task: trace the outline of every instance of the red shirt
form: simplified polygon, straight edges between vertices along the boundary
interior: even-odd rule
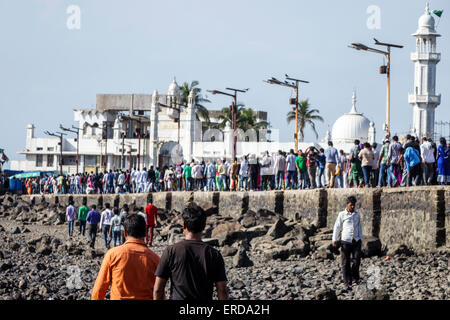
[[[156,225],[155,221],[157,213],[157,208],[151,204],[148,204],[145,209],[145,213],[147,217],[147,226],[154,226]]]

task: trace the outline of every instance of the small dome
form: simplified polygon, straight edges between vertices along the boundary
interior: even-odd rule
[[[176,79],[175,76],[172,82],[169,87],[168,91],[168,95],[173,96],[180,96],[180,90],[178,84],[176,83]]]
[[[356,138],[362,142],[368,141],[369,137],[370,120],[360,113],[356,112],[356,96],[354,92],[353,97],[353,103],[351,111],[337,119],[332,128],[332,139],[333,143],[353,143]]]
[[[433,17],[428,13],[430,12],[427,12],[419,18],[419,23],[418,21],[419,28],[425,28],[429,29],[434,30],[435,26],[435,21]]]

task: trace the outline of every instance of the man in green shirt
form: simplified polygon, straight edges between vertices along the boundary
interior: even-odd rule
[[[83,234],[83,236],[85,235],[86,223],[86,218],[89,211],[89,209],[86,205],[86,200],[83,200],[83,204],[79,209],[78,213],[79,227],[80,234]]]
[[[307,187],[307,168],[306,163],[307,159],[305,154],[301,151],[303,150],[298,150],[298,155],[296,158],[296,166],[298,174],[298,189],[306,189]]]
[[[192,186],[192,168],[190,164],[188,163],[186,163],[186,165],[184,168],[183,173],[186,179],[186,191],[190,191]]]

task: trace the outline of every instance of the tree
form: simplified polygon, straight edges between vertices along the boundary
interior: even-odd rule
[[[203,103],[210,103],[211,101],[203,97],[201,93],[201,89],[197,87],[199,85],[199,81],[193,80],[190,85],[186,82],[183,83],[181,87],[179,87],[181,96],[181,104],[186,105],[187,107],[188,102],[188,98],[191,91],[194,90],[195,100],[195,104],[196,114],[199,119],[206,122],[208,125],[210,122],[209,113],[207,108],[203,106]]]
[[[242,129],[244,132],[250,129],[258,130],[263,128],[267,128],[269,124],[267,121],[258,121],[256,115],[256,114],[252,108],[247,108],[242,104],[238,104],[237,107],[236,120],[236,124],[237,128]],[[230,127],[233,127],[233,116],[232,111],[228,108],[223,108],[220,115],[218,117],[219,122],[217,128],[224,129],[228,123]]]
[[[316,130],[314,121],[318,120],[322,122],[325,120],[319,115],[319,109],[312,109],[308,99],[307,99],[300,102],[298,112],[299,139],[300,143],[304,141],[304,130],[307,124],[309,125],[315,133],[316,139],[318,138],[318,134]],[[295,106],[293,106],[291,111],[287,112],[287,120],[288,124],[295,120]]]

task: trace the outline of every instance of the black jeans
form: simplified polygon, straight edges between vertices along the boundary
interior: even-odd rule
[[[97,230],[97,224],[88,224],[88,234],[90,242],[90,245],[93,249],[94,247],[96,238]]]
[[[361,256],[361,240],[356,241],[353,239],[352,243],[341,241],[342,249],[341,247],[342,270],[343,274],[344,282],[346,286],[350,286],[352,284],[352,280],[359,281],[360,277],[359,275],[359,271]]]

